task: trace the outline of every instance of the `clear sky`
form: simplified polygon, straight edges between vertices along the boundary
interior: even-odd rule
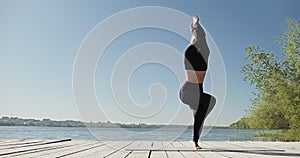
[[[135,70],[128,80],[130,95],[136,103],[145,106],[151,101],[148,95],[148,91],[151,84],[160,83],[165,89],[167,96],[165,107],[156,116],[145,118],[132,117],[116,108],[111,88],[105,86],[111,84],[111,73],[117,60],[129,49],[139,44],[147,42],[155,42],[162,43],[172,46],[182,53],[189,43],[181,37],[169,31],[151,28],[136,29],[117,38],[107,49],[97,66],[95,73],[95,88],[97,96],[108,118],[98,119],[92,109],[87,109],[83,112],[92,116],[88,119],[82,118],[76,107],[73,97],[72,86],[72,78],[73,66],[80,44],[86,36],[95,26],[106,18],[125,9],[144,6],[157,6],[175,9],[188,15],[199,14],[201,19],[201,23],[211,35],[218,47],[222,56],[226,72],[226,94],[223,108],[214,125],[228,125],[245,115],[251,103],[253,88],[243,81],[243,76],[240,72],[242,65],[246,63],[245,58],[246,54],[244,48],[249,45],[256,44],[279,55],[281,47],[274,43],[274,39],[282,36],[286,18],[290,17],[298,20],[300,16],[299,12],[300,0],[253,0],[249,1],[231,0],[226,1],[218,0],[205,0],[179,1],[170,0],[160,1],[138,0],[116,0],[102,1],[90,0],[86,1],[56,0],[0,0],[0,116],[14,116],[28,118],[64,120],[69,119],[88,121],[102,121],[165,124],[172,117],[174,109],[172,105],[178,102],[178,92],[180,84],[171,70],[160,64],[145,64]],[[192,119],[192,115],[190,111],[178,115],[183,119],[173,122],[180,124]],[[206,82],[205,89],[209,92],[211,82]],[[119,21],[118,25],[121,25],[127,21]]]

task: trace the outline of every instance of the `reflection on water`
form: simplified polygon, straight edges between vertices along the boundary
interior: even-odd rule
[[[127,129],[113,128],[89,128],[93,133],[92,135],[88,129],[81,127],[27,127],[11,126],[13,127],[5,126],[0,126],[0,139],[66,139],[68,138],[76,140],[97,140],[97,138],[101,140],[108,141],[112,141],[116,140],[120,141],[125,140],[142,140],[167,141],[174,140],[174,136],[178,136],[176,140],[188,141],[192,140],[192,135],[193,129],[187,129],[182,133],[178,133],[179,129],[174,128],[159,130],[148,129],[134,128]],[[206,141],[239,141],[260,140],[265,141],[270,139],[258,138],[254,137],[255,132],[256,133],[260,131],[256,130],[244,130],[222,129],[216,128],[218,129],[213,129],[205,136],[200,139]],[[207,133],[204,130],[203,133]]]

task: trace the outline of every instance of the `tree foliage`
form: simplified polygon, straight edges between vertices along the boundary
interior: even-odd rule
[[[300,46],[300,21],[295,21],[288,18],[283,37],[276,39],[276,42],[281,45],[282,51],[281,59],[277,58],[274,53],[266,51],[257,46],[249,46],[245,49],[247,53],[246,60],[249,62],[243,66],[241,71],[244,75],[244,80],[247,81],[257,89],[256,97],[253,101],[253,106],[250,111],[249,116],[245,119],[250,128],[261,129],[287,129],[300,130]]]
[[[248,123],[248,117],[244,117],[242,118],[238,121],[232,124],[231,124],[229,128],[234,129],[249,129],[250,127]]]

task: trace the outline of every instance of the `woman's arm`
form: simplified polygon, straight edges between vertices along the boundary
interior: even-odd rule
[[[193,22],[191,25],[191,29],[190,27],[192,34],[193,32],[193,36],[191,42],[192,44],[196,43],[199,39],[200,37],[201,39],[200,34],[199,30],[200,32],[199,28],[201,27],[199,24],[199,23],[194,24]]]
[[[194,36],[197,41],[199,37],[199,26],[198,25],[200,24],[197,23],[193,25],[193,27],[192,31]]]

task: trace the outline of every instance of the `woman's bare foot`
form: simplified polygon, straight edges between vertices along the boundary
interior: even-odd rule
[[[195,143],[195,150],[203,149],[197,144],[199,143]]]

